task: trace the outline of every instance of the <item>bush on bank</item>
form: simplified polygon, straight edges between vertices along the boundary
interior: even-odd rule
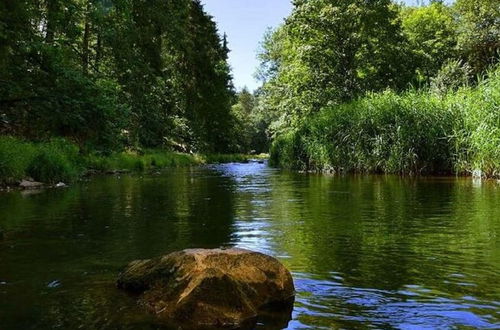
[[[11,137],[4,136],[0,138],[0,183],[7,184],[13,183],[27,177],[33,178],[34,180],[52,183],[60,181],[69,182],[76,178],[81,171],[79,151],[79,148],[63,139],[54,139],[44,143],[32,143],[24,141]]]
[[[490,78],[473,88],[465,88],[442,95],[428,91],[412,91],[399,95],[390,91],[371,95],[350,103],[325,108],[315,115],[309,118],[297,129],[278,136],[272,145],[270,163],[285,168],[318,171],[414,174],[470,174],[479,169],[485,177],[500,177],[500,68],[490,73]]]

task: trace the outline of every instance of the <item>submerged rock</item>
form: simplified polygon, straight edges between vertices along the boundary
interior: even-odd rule
[[[290,315],[293,304],[294,286],[290,272],[276,259],[257,252],[234,248],[209,250],[199,249],[185,250],[154,259],[135,261],[129,264],[124,272],[120,274],[117,284],[119,288],[140,294],[139,302],[160,318],[170,322],[177,322],[188,328],[219,327],[239,327],[256,320],[259,315],[264,316],[272,309],[275,313],[281,310]],[[285,317],[285,324],[290,320]]]
[[[40,188],[44,186],[44,184],[40,182],[26,180],[22,180],[18,186],[24,189],[33,189]]]

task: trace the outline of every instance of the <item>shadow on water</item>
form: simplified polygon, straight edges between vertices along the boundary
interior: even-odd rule
[[[21,329],[58,326],[65,328],[74,328],[78,325],[102,327],[104,323],[134,317],[131,304],[136,308],[132,300],[117,293],[113,283],[118,272],[131,260],[151,257],[190,247],[211,248],[228,245],[234,216],[233,203],[233,181],[228,178],[219,179],[202,170],[176,170],[171,173],[153,177],[103,177],[67,189],[42,191],[37,193],[14,192],[0,195],[1,225],[9,231],[9,238],[0,243],[0,323],[8,329],[17,328]],[[134,316],[143,324],[144,315]],[[120,313],[120,307],[127,313]]]
[[[293,271],[297,293],[293,313],[264,315],[258,321],[257,328],[436,328],[500,328],[500,185],[486,182],[479,185],[468,179],[442,178],[407,179],[389,176],[356,176],[336,177],[282,172],[257,163],[219,165],[188,169],[174,169],[157,176],[103,177],[65,189],[41,191],[35,194],[16,192],[0,194],[0,227],[5,233],[0,242],[0,324],[7,329],[54,328],[127,328],[131,329],[160,328],[154,318],[138,309],[134,299],[116,290],[114,284],[115,276],[129,260],[148,258],[189,247],[241,246],[276,256]]]

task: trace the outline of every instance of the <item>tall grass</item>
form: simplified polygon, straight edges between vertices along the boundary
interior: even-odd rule
[[[146,150],[141,153],[130,151],[115,153],[105,156],[101,156],[94,154],[81,155],[77,146],[63,139],[55,139],[42,143],[27,142],[13,137],[0,136],[0,185],[13,184],[23,179],[28,178],[47,183],[70,182],[76,179],[87,170],[102,172],[123,171],[139,172],[172,167],[181,167],[211,163],[244,162],[253,156],[236,154],[232,155],[217,154],[197,155],[177,153],[159,149]]]
[[[35,148],[29,143],[24,142],[11,137],[0,137],[0,183],[10,184],[24,177],[27,171],[28,166],[30,165],[34,157]]]
[[[63,181],[64,182],[70,182],[74,180],[78,177],[82,170],[81,162],[79,152],[79,148],[75,145],[68,142],[62,139],[54,139],[47,143],[38,144],[32,160],[27,169],[27,174],[38,181],[52,183]]]
[[[298,129],[279,136],[272,145],[270,162],[274,165],[294,169],[340,172],[363,172],[413,174],[437,174],[448,173],[469,174],[476,170],[481,170],[484,176],[495,177],[500,175],[500,69],[491,73],[489,79],[482,82],[475,88],[466,88],[444,95],[436,95],[429,91],[411,91],[401,95],[391,92],[372,94],[354,102],[326,108],[308,119]]]
[[[5,184],[11,184],[29,176],[35,180],[51,183],[62,181],[69,182],[75,179],[81,171],[79,151],[76,146],[62,139],[54,139],[45,143],[32,143],[24,141],[11,137],[4,136],[0,138],[0,183]]]
[[[194,165],[202,163],[201,159],[198,156],[171,152],[158,150],[148,150],[143,153],[138,153],[133,151],[117,153],[107,156],[87,155],[85,163],[87,168],[103,172],[118,170],[124,170],[140,172],[157,168],[178,167]]]

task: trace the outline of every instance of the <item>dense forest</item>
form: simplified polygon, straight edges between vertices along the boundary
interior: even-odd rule
[[[0,129],[2,134],[24,137],[30,140],[43,140],[54,136],[67,138],[85,149],[111,150],[126,147],[166,147],[182,151],[225,152],[236,148],[231,139],[235,120],[231,113],[234,94],[227,58],[229,52],[226,39],[219,34],[213,20],[204,10],[199,1],[167,0],[7,0],[0,3],[0,99],[2,119]]]
[[[229,44],[199,0],[7,0],[0,3],[0,136],[0,177],[17,177],[34,172],[29,170],[32,162],[52,156],[35,154],[22,160],[15,152],[28,153],[33,143],[68,154],[84,154],[98,157],[123,152],[142,152],[150,149],[191,153],[258,153],[271,151],[271,164],[303,170],[402,173],[471,173],[475,171],[488,176],[498,176],[500,172],[500,124],[499,95],[500,7],[497,0],[458,0],[450,5],[438,0],[422,6],[408,6],[389,0],[294,0],[292,13],[281,25],[265,35],[258,55],[261,63],[256,75],[263,83],[254,93],[245,88],[238,92],[233,87],[228,58]],[[156,163],[151,156],[146,166]]]
[[[277,165],[305,170],[400,173],[404,174],[431,173],[479,173],[489,176],[500,176],[500,72],[497,68],[500,51],[500,3],[496,0],[458,0],[451,5],[435,0],[424,6],[410,7],[387,0],[372,1],[356,0],[295,0],[293,11],[283,25],[265,35],[260,54],[261,64],[257,75],[263,80],[255,110],[265,124],[267,134],[272,138],[271,161]]]

